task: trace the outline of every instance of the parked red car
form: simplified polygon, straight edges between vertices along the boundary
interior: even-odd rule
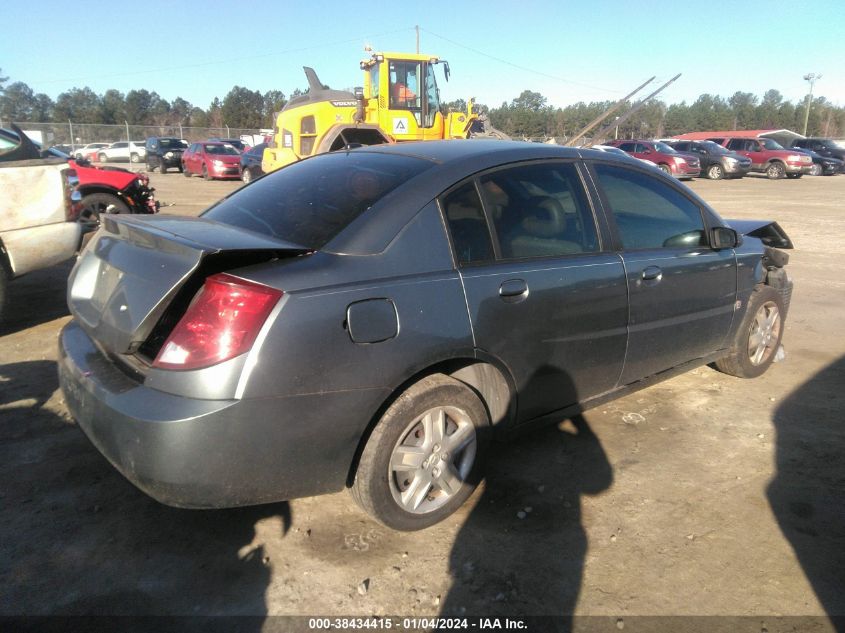
[[[694,155],[678,152],[668,145],[659,141],[637,140],[615,140],[605,143],[611,146],[617,147],[635,157],[653,162],[663,171],[680,179],[689,179],[700,176],[701,170],[700,161],[698,157]]]
[[[154,189],[149,186],[149,177],[145,174],[132,172],[121,168],[95,167],[87,161],[68,160],[69,164],[74,168],[79,179],[78,191],[83,195],[79,207],[78,219],[90,228],[96,228],[99,224],[99,218],[102,213],[139,213],[150,214],[159,212],[159,205],[154,196]]]
[[[222,142],[206,141],[192,144],[182,155],[183,174],[188,178],[193,174],[200,175],[207,180],[218,178],[240,178],[240,153],[233,145]]]
[[[751,171],[765,173],[769,179],[779,179],[785,177],[795,179],[811,172],[813,164],[812,158],[808,155],[793,151],[787,150],[774,140],[767,138],[728,138],[713,138],[709,139],[741,155],[749,157],[752,162]]]

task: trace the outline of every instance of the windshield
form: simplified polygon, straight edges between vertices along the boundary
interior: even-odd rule
[[[772,150],[782,150],[784,149],[780,144],[775,141],[771,139],[765,138],[759,138],[760,141],[765,149]]]
[[[678,153],[676,150],[667,144],[662,142],[655,142],[654,144],[655,148],[658,152],[672,154]]]
[[[714,142],[710,141],[704,141],[699,144],[710,153],[722,155],[731,153],[730,151],[718,144]]]
[[[214,144],[205,144],[204,147],[205,152],[209,154],[220,155],[240,155],[236,148],[231,145],[227,144],[216,145]]]
[[[823,146],[830,149],[845,149],[845,141],[840,141],[831,140],[823,142]]]
[[[293,164],[270,174],[226,198],[203,214],[203,217],[281,239],[315,250],[321,248],[359,216],[397,187],[431,167],[432,163],[415,157],[351,151],[325,154]]]

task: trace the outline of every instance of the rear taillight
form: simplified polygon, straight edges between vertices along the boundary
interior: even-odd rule
[[[209,277],[165,342],[153,363],[156,368],[185,370],[206,367],[228,360],[248,351],[252,346],[262,326],[282,295],[282,291],[248,281],[223,273]]]

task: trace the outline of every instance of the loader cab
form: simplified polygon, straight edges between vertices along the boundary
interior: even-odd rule
[[[405,54],[395,56],[389,53],[374,53],[371,60],[365,60],[361,65],[365,72],[365,98],[367,102],[367,120],[377,124],[397,141],[414,140],[431,140],[444,138],[445,125],[435,73],[437,66],[442,65],[448,79],[448,64],[435,57]]]

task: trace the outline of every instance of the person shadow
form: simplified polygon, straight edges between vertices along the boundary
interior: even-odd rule
[[[271,546],[291,530],[293,519],[288,502],[224,510],[189,510],[167,507],[149,498],[123,478],[70,420],[54,413],[48,403],[58,386],[55,362],[33,361],[0,365],[0,405],[4,405],[0,421],[0,498],[4,507],[0,530],[1,577],[0,616],[57,616],[39,619],[41,630],[62,630],[71,615],[83,627],[99,623],[114,630],[162,630],[168,619],[160,616],[178,616],[176,630],[187,630],[189,623],[198,630],[259,631],[266,625],[266,596],[274,568],[283,564]]]
[[[613,471],[604,450],[585,416],[581,413],[551,426],[545,426],[504,442],[491,443],[482,493],[456,537],[450,556],[450,572],[454,580],[439,612],[442,617],[468,616],[503,617],[548,615],[555,616],[550,626],[556,631],[572,631],[572,617],[581,587],[588,540],[582,521],[583,495],[598,495],[613,483]],[[558,384],[571,388],[572,383],[562,374],[557,377]],[[534,374],[548,381],[548,370]]]
[[[845,355],[824,368],[790,394],[776,410],[773,419],[776,435],[776,474],[767,489],[767,497],[782,532],[791,545],[808,580],[836,630],[845,633],[845,457]]]

